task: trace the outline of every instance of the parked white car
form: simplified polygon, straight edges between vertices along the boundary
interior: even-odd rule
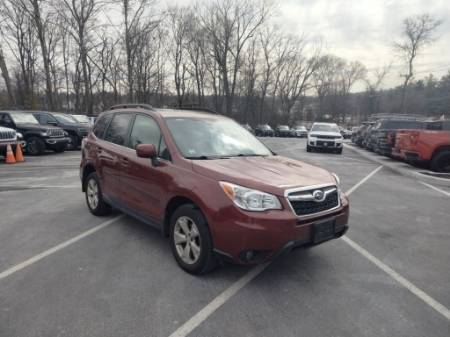
[[[14,149],[16,144],[19,141],[23,138],[21,134],[16,132],[16,130],[9,128],[0,126],[0,157],[1,155],[5,156],[6,154],[7,145],[10,144]]]
[[[343,146],[343,138],[341,134],[338,126],[334,123],[314,123],[311,128],[310,132],[308,134],[307,147],[307,151],[310,152],[316,149],[322,149],[341,154]]]

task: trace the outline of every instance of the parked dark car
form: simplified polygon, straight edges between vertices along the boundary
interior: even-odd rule
[[[280,125],[276,127],[275,132],[275,136],[278,137],[291,137],[292,135],[292,133],[289,127],[290,126],[284,125]]]
[[[352,141],[357,145],[361,147],[363,147],[367,131],[371,125],[375,124],[375,122],[363,122],[361,126],[359,128],[356,133],[354,133],[352,137]]]
[[[387,156],[390,156],[393,148],[395,147],[395,143],[396,135],[395,137],[396,130],[403,129],[413,130],[424,129],[426,125],[423,121],[415,120],[405,120],[387,119],[378,121],[373,127],[371,131],[370,146],[376,153]]]
[[[262,125],[258,125],[255,129],[255,134],[256,136],[267,137],[265,136],[273,137],[275,134],[274,130],[268,124],[264,124]]]
[[[342,236],[348,229],[349,202],[336,175],[316,166],[274,154],[262,143],[233,120],[223,116],[203,112],[136,107],[132,109],[118,106],[100,116],[92,131],[83,143],[80,177],[88,208],[93,215],[104,215],[113,207],[154,226],[169,239],[174,257],[180,267],[190,273],[201,274],[212,270],[220,259],[246,264],[262,263],[300,246],[318,244]]]
[[[81,146],[81,142],[83,138],[87,136],[90,128],[88,125],[78,122],[74,117],[68,114],[52,112],[42,111],[31,111],[34,117],[38,120],[41,125],[50,125],[57,126],[61,128],[67,132],[69,137],[70,137],[70,141],[67,146],[68,149],[77,149]]]
[[[26,142],[26,152],[31,155],[39,155],[44,153],[46,149],[57,152],[61,152],[65,151],[67,144],[71,141],[67,133],[62,129],[58,127],[42,126],[32,114],[15,111],[0,111],[0,125],[2,126],[11,128],[22,134],[24,139]]]

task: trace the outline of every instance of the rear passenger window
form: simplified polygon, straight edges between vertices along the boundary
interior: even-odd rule
[[[96,123],[93,129],[93,132],[97,138],[104,139],[104,136],[105,130],[109,123],[113,115],[112,114],[108,114],[99,118],[99,119]]]
[[[105,140],[119,145],[126,145],[127,141],[128,132],[131,120],[132,120],[133,116],[132,114],[119,114],[114,115],[114,116],[106,132],[105,136]]]

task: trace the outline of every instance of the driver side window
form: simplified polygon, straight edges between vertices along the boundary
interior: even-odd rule
[[[170,155],[167,148],[163,137],[162,136],[159,126],[153,118],[141,115],[136,115],[135,121],[130,135],[130,140],[129,145],[131,149],[136,149],[137,145],[142,144],[153,144],[157,149],[158,157],[168,160],[170,160]]]

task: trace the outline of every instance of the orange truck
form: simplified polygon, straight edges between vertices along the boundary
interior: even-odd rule
[[[433,171],[438,172],[450,172],[450,120],[446,121],[437,121],[427,123],[426,128],[422,130],[397,130],[395,137],[395,145],[392,152],[392,156],[398,158],[402,159],[410,163],[421,163],[428,164]]]

